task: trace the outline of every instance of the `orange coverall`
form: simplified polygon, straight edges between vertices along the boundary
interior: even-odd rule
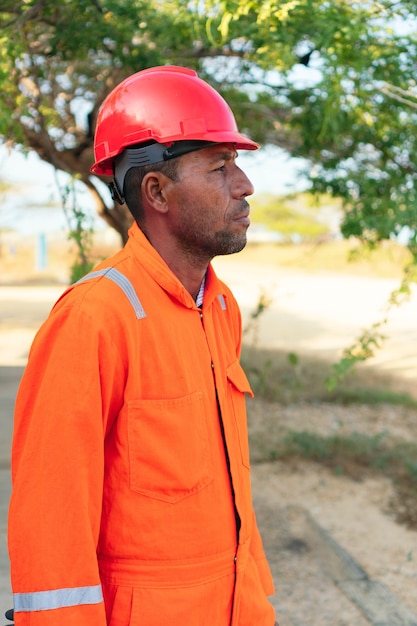
[[[36,336],[17,397],[12,457],[13,488],[9,516],[9,546],[16,626],[274,626],[274,610],[267,598],[274,588],[254,516],[250,486],[249,458],[244,394],[252,392],[239,362],[241,334],[240,312],[231,293],[209,266],[202,311],[135,224],[123,249],[62,295]]]

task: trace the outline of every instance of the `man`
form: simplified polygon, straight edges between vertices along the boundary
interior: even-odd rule
[[[12,463],[13,489],[9,521],[9,543],[16,626],[273,626],[275,617],[267,596],[273,593],[273,584],[256,524],[251,498],[244,394],[252,392],[239,362],[241,338],[241,316],[231,292],[216,276],[209,262],[214,256],[238,252],[245,246],[250,210],[246,199],[254,188],[236,163],[237,149],[255,149],[259,146],[238,132],[232,112],[219,94],[189,69],[165,66],[138,72],[116,87],[103,103],[96,125],[94,174],[115,176],[111,188],[117,201],[126,202],[135,219],[125,247],[64,293],[35,338],[17,398]]]

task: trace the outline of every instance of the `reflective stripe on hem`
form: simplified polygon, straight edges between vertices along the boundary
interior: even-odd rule
[[[93,604],[97,604],[103,601],[103,597],[101,585],[91,586],[72,588],[66,588],[29,593],[18,593],[14,594],[14,608],[15,612],[29,612],[56,609],[80,605]]]
[[[110,267],[95,271],[89,273],[75,283],[76,284],[80,284],[87,280],[102,276],[111,280],[120,287],[128,299],[134,309],[137,319],[142,319],[146,317],[146,314],[132,284],[122,273],[114,268]]]

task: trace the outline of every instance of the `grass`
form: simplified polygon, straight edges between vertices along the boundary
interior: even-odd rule
[[[374,405],[384,403],[417,409],[417,400],[401,387],[403,382],[367,365],[358,364],[355,370],[347,374],[342,383],[332,391],[327,390],[326,381],[332,370],[333,363],[305,355],[299,356],[294,353],[257,347],[244,343],[242,353],[242,363],[254,391],[257,396],[269,402],[277,402],[284,405],[300,402],[330,402],[343,405],[362,403]]]
[[[401,388],[401,382],[368,366],[358,366],[355,371],[347,376],[341,385],[332,392],[328,391],[325,382],[331,368],[331,363],[312,358],[244,345],[242,361],[257,398],[268,404],[258,409],[264,412],[260,421],[262,430],[252,430],[251,426],[256,420],[249,407],[250,446],[253,462],[281,461],[287,464],[299,464],[307,461],[322,465],[337,474],[360,480],[367,476],[380,476],[391,479],[394,489],[394,495],[388,507],[398,522],[417,530],[417,442],[412,438],[406,441],[394,438],[387,429],[373,435],[363,432],[331,432],[323,434],[308,429],[309,406],[328,405],[350,406],[358,424],[362,418],[358,405],[374,406],[389,405],[393,407],[393,412],[404,409],[414,425],[417,421],[417,400]],[[280,410],[270,411],[270,403],[280,407],[305,404],[306,429],[297,431],[285,425],[285,420],[279,421]]]
[[[299,194],[296,201],[293,197],[282,197],[267,193],[255,195],[251,200],[252,219],[253,223],[261,224],[268,227],[270,230],[278,232],[283,238],[289,241],[295,236],[301,237],[308,240],[313,240],[328,234],[329,227],[318,219],[317,212],[318,207],[313,205],[310,198],[306,198],[304,194]]]
[[[369,404],[373,405],[378,404],[389,404],[395,406],[403,406],[408,408],[417,409],[417,401],[406,392],[401,392],[390,389],[351,387],[353,388],[341,387],[328,394],[328,401],[340,404]]]
[[[275,265],[282,270],[286,269],[311,273],[324,272],[340,273],[377,278],[401,278],[405,264],[411,260],[411,255],[408,249],[393,242],[385,242],[378,248],[371,251],[365,248],[356,240],[339,240],[311,243],[289,244],[265,244],[249,243],[236,259],[248,262],[264,263],[270,265]]]
[[[395,495],[390,503],[390,509],[395,515],[398,522],[406,525],[413,529],[417,529],[417,442],[401,442],[393,443],[385,432],[372,436],[361,433],[353,433],[349,435],[333,435],[325,436],[307,431],[288,431],[279,443],[275,447],[265,451],[265,461],[286,461],[307,460],[326,466],[339,475],[349,476],[355,480],[361,480],[366,476],[375,475],[387,477],[392,481],[395,489]]]
[[[386,242],[379,248],[371,252],[364,250],[357,241],[338,240],[315,243],[285,244],[273,244],[249,243],[239,254],[222,258],[229,263],[253,262],[275,266],[280,270],[301,271],[310,273],[323,272],[341,273],[368,277],[401,279],[404,265],[410,260],[410,254],[407,249],[392,242]],[[27,277],[34,273],[33,262],[36,237],[20,237],[15,233],[2,231],[0,262],[0,273],[4,275],[12,273]],[[68,273],[75,255],[73,242],[68,241],[66,234],[61,233],[48,237],[49,272],[53,278],[54,272],[59,274]],[[114,231],[95,234],[92,260],[98,260],[111,254],[120,248],[120,243]],[[8,252],[9,246],[13,246],[15,253],[12,257]]]

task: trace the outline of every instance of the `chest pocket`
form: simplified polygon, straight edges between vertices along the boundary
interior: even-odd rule
[[[233,412],[238,435],[243,465],[249,468],[250,464],[249,448],[247,426],[245,392],[253,397],[253,393],[245,373],[239,362],[236,361],[227,368],[227,375],[229,390],[233,406]]]
[[[201,391],[178,398],[170,399],[135,400],[128,403],[128,433],[130,484],[131,490],[154,499],[175,503],[201,490],[213,480],[208,433]]]

